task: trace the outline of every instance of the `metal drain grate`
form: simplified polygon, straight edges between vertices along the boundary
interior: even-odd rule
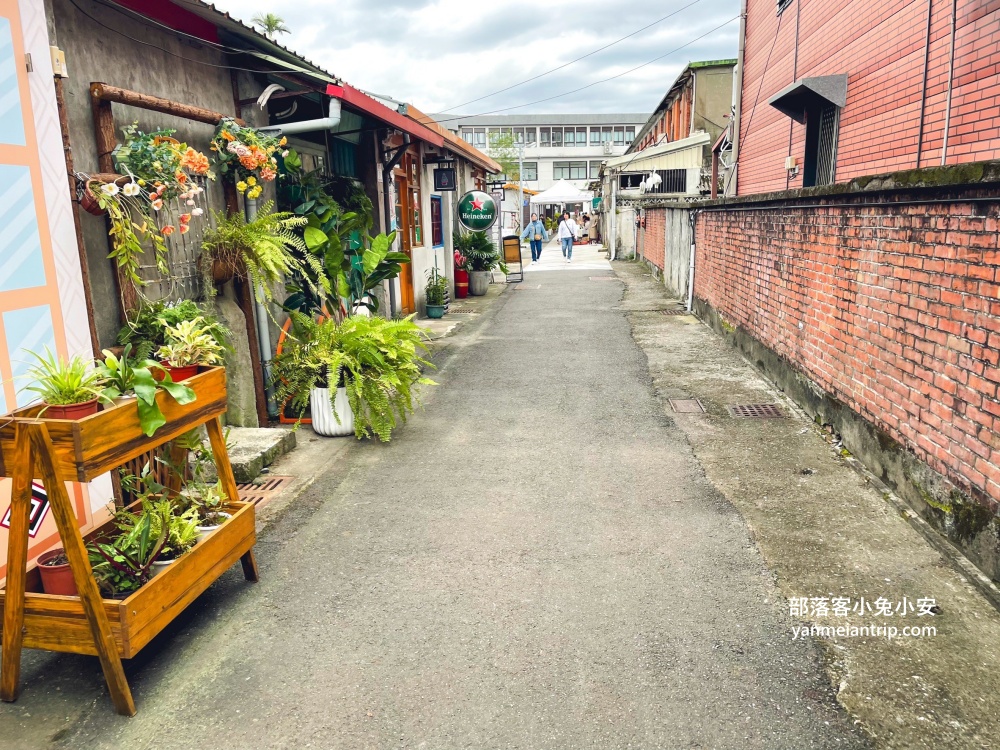
[[[471,307],[453,306],[448,309],[448,314],[473,314],[478,313],[476,309]]]
[[[704,413],[704,408],[700,401],[696,399],[670,399],[669,402],[674,412],[679,413]]]
[[[594,281],[617,281],[619,277],[615,276],[593,276],[588,279]]]
[[[742,418],[755,418],[759,419],[776,418],[784,418],[786,415],[779,405],[773,404],[756,404],[730,405],[728,408],[732,416]]]
[[[680,309],[665,309],[658,311],[663,315],[671,316],[682,315],[686,315],[690,314],[686,309],[682,308]]]
[[[294,479],[290,476],[275,476],[265,475],[258,482],[242,483],[236,485],[239,491],[240,499],[245,502],[251,502],[258,506],[262,506],[271,500],[277,495]]]

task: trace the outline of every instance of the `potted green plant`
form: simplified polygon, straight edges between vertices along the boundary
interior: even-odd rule
[[[507,268],[493,242],[485,232],[456,232],[454,238],[455,249],[465,258],[465,267],[469,270],[470,280],[469,293],[473,296],[482,296],[487,293],[490,280],[490,272],[494,269],[498,269],[506,275]]]
[[[428,275],[428,282],[425,289],[426,299],[426,305],[427,317],[434,319],[439,319],[443,317],[445,313],[445,302],[447,294],[447,278],[439,274],[435,267]]]
[[[79,419],[97,413],[103,383],[100,374],[94,369],[91,361],[77,355],[67,361],[56,356],[46,346],[44,357],[34,352],[28,352],[37,362],[28,369],[23,377],[34,382],[24,388],[39,394],[45,406],[40,416],[53,419]]]
[[[63,548],[58,548],[48,551],[39,556],[37,560],[38,569],[41,581],[43,592],[47,594],[70,596],[76,596],[78,592],[69,563]]]
[[[151,516],[153,520],[151,534],[159,536],[160,524],[167,523],[167,540],[157,559],[153,561],[150,572],[150,579],[164,571],[199,541],[198,525],[200,519],[196,507],[181,511],[168,499],[161,499],[152,503],[153,512]]]
[[[176,325],[165,330],[166,343],[157,350],[156,354],[163,368],[175,382],[184,380],[197,374],[199,365],[213,365],[223,363],[223,349],[213,336],[209,327],[200,316],[192,320],[181,321]]]
[[[97,363],[97,372],[105,384],[100,398],[107,403],[121,406],[135,400],[142,429],[147,436],[152,436],[158,428],[165,424],[166,420],[156,401],[157,388],[162,388],[182,406],[196,401],[196,395],[192,388],[173,382],[171,375],[164,371],[161,365],[151,360],[139,361],[130,358],[132,343],[125,345],[121,358],[116,357],[110,350],[104,350],[105,361]],[[153,372],[158,372],[159,381],[154,377]]]
[[[294,312],[294,339],[287,340],[282,352],[273,362],[272,375],[277,400],[301,415],[309,407],[314,431],[323,436],[349,434],[347,428],[353,421],[353,432],[359,439],[371,435],[386,443],[390,438],[392,430],[414,409],[415,384],[435,384],[422,376],[421,369],[431,365],[421,355],[427,350],[424,341],[425,332],[413,322],[413,315],[401,320],[389,320],[376,316],[348,316],[341,324],[329,318],[320,322]]]
[[[215,228],[206,231],[202,245],[204,263],[210,263],[213,282],[222,283],[236,276],[250,281],[260,302],[269,302],[273,300],[272,286],[293,274],[311,284],[318,284],[322,288],[311,291],[329,293],[329,282],[317,257],[307,251],[306,242],[295,230],[305,226],[309,219],[286,212],[275,212],[273,201],[262,206],[253,220],[249,221],[240,213],[227,216],[221,213],[215,215]],[[304,265],[309,266],[309,273],[304,269]]]
[[[182,300],[174,303],[158,302],[141,302],[138,308],[129,314],[117,337],[117,343],[123,346],[132,344],[134,358],[138,360],[146,360],[151,358],[159,347],[167,343],[166,331],[183,321],[201,318],[202,324],[220,347],[227,351],[231,351],[230,339],[231,335],[230,331],[218,321],[210,309],[191,300]]]
[[[126,510],[119,511],[116,520],[120,533],[109,539],[88,542],[87,548],[95,578],[104,594],[113,598],[125,598],[151,579],[153,563],[158,559],[167,543],[170,522],[164,515],[154,521],[154,514],[170,514],[162,508],[157,508],[146,502],[137,517]],[[154,533],[154,524],[159,531]]]

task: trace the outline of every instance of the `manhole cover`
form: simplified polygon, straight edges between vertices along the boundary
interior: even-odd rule
[[[704,408],[698,399],[670,399],[669,402],[675,413],[704,413]]]
[[[292,481],[293,477],[289,476],[278,476],[264,475],[258,481],[249,483],[241,483],[237,485],[239,491],[240,499],[245,502],[251,502],[258,506],[262,506],[271,500],[278,494]]]
[[[728,408],[732,416],[743,418],[784,418],[785,414],[778,404],[745,404],[743,405],[730,405]]]
[[[588,278],[592,281],[615,281],[619,280],[617,276],[593,276]]]
[[[477,312],[474,308],[468,307],[453,306],[448,308],[448,314],[474,314]]]
[[[670,309],[660,310],[659,312],[664,315],[672,316],[679,315],[685,315],[690,314],[686,309],[680,308],[682,309]]]

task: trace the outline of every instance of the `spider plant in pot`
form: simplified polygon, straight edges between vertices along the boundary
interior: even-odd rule
[[[166,343],[157,350],[156,355],[165,371],[169,374],[174,382],[181,381],[197,374],[199,365],[214,365],[222,363],[224,349],[213,336],[210,328],[201,316],[188,320],[183,320],[164,330]]]
[[[103,401],[117,405],[124,405],[135,401],[142,430],[148,436],[152,436],[158,428],[165,424],[166,420],[156,400],[157,389],[162,388],[181,405],[189,404],[196,400],[196,394],[192,389],[182,384],[173,382],[171,375],[163,370],[162,365],[150,360],[134,360],[130,358],[132,343],[125,345],[121,358],[116,357],[110,350],[104,350],[105,361],[97,363],[97,371],[104,381],[104,388],[101,395]],[[159,382],[153,377],[154,370],[161,376]]]
[[[34,382],[24,388],[38,394],[45,405],[40,416],[53,419],[80,419],[96,413],[103,383],[100,375],[93,367],[91,361],[79,356],[66,360],[59,358],[46,347],[44,357],[32,351],[27,352],[37,361],[28,370],[23,377]]]

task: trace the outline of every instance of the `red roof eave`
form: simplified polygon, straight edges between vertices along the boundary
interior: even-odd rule
[[[427,143],[440,147],[444,147],[445,141],[441,136],[407,117],[385,106],[366,94],[346,84],[336,85],[327,85],[326,95],[339,99],[346,104],[390,125],[399,130]]]

